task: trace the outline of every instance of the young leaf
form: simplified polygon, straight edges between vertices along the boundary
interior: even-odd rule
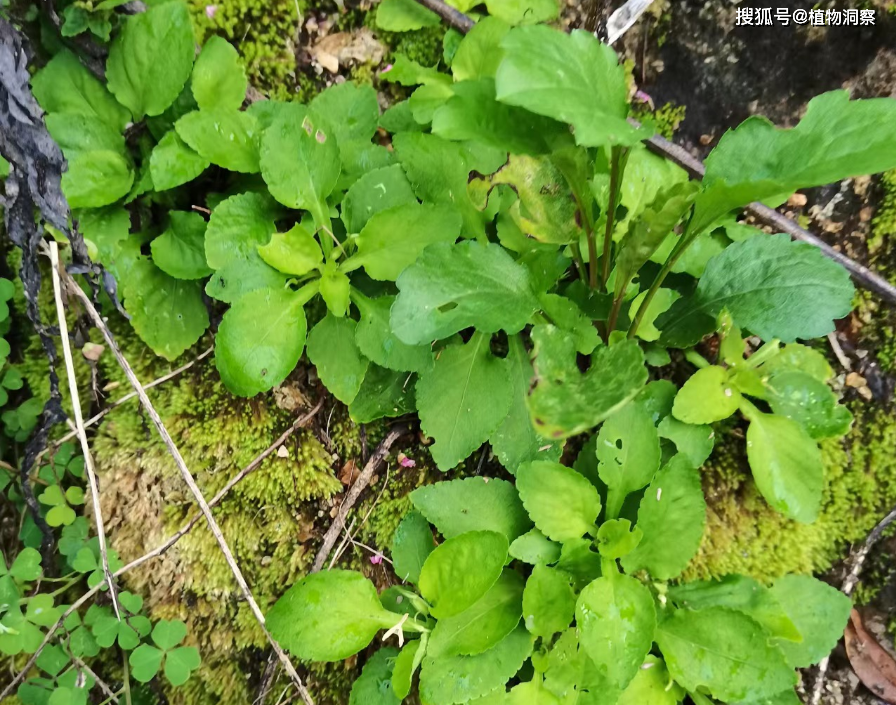
[[[508,568],[478,601],[457,615],[439,619],[430,635],[427,651],[427,655],[433,658],[462,655],[476,655],[493,647],[507,636],[519,623],[521,617],[524,582],[522,576]]]
[[[558,0],[484,0],[490,16],[499,18],[512,25],[524,24],[525,25],[541,23],[556,19],[559,13]]]
[[[787,417],[801,424],[813,439],[818,440],[825,438],[843,436],[849,431],[853,420],[851,412],[844,406],[840,405],[837,397],[827,384],[806,373],[798,371],[783,371],[771,376],[767,386],[769,393],[768,402],[775,414]]]
[[[281,383],[296,366],[304,348],[306,335],[306,322],[302,300],[298,294],[288,289],[258,289],[242,296],[224,315],[215,340],[215,362],[222,379],[229,390],[235,394],[249,397],[268,390]]]
[[[663,343],[675,347],[689,347],[715,328],[714,318],[726,307],[737,325],[766,340],[777,338],[785,342],[822,337],[834,329],[833,321],[847,315],[851,309],[854,288],[846,271],[810,244],[792,241],[785,233],[734,243],[710,260],[694,294],[679,300],[656,322],[663,334]]]
[[[617,214],[614,237],[618,238],[628,232],[632,222],[636,221],[645,209],[659,203],[656,198],[660,192],[673,186],[688,181],[688,173],[671,161],[652,153],[644,145],[631,148],[626,164],[625,175],[619,188],[619,204],[625,208],[625,214]]]
[[[795,685],[797,678],[779,649],[769,644],[767,635],[757,623],[746,615],[725,608],[714,607],[699,611],[677,610],[657,627],[656,638],[672,677],[687,690],[692,692],[703,689],[716,699],[729,702],[756,700],[771,696]]]
[[[527,630],[534,635],[549,639],[556,633],[566,630],[574,617],[576,600],[571,587],[568,575],[561,571],[542,565],[536,565],[526,583],[523,595],[523,616]]]
[[[407,373],[391,371],[373,363],[369,365],[360,389],[349,407],[350,418],[357,424],[367,423],[386,417],[392,418],[415,411],[414,382]]]
[[[338,318],[342,318],[349,312],[351,284],[345,273],[338,269],[333,261],[327,261],[322,268],[319,283],[320,294],[327,306],[328,312]]]
[[[399,700],[406,698],[411,690],[414,673],[422,660],[426,645],[422,639],[408,642],[401,650],[394,662],[391,680],[392,691]]]
[[[627,91],[624,73],[614,51],[587,32],[578,30],[568,34],[546,26],[519,27],[510,31],[500,44],[506,53],[496,75],[497,100],[573,125],[576,142],[584,146],[633,145],[647,136],[625,122],[628,112]]]
[[[217,108],[190,112],[179,119],[175,125],[176,132],[186,144],[202,157],[219,166],[232,171],[251,174],[259,172],[259,131],[255,118],[249,113],[231,109]]]
[[[345,404],[350,404],[358,393],[367,369],[369,362],[358,349],[355,343],[355,335],[356,321],[346,318],[338,318],[329,314],[313,327],[308,335],[307,348],[308,357],[315,366],[322,382],[333,395]]]
[[[193,68],[191,84],[192,93],[200,110],[213,110],[219,108],[226,110],[238,110],[245,99],[248,82],[237,51],[231,44],[221,37],[213,35],[206,41]]]
[[[803,523],[812,523],[817,517],[820,509],[823,480],[823,464],[819,448],[802,426],[788,418],[756,411],[749,414],[750,425],[747,432],[747,455],[756,485],[770,506],[790,518]]]
[[[631,522],[627,519],[612,519],[602,523],[597,533],[597,539],[598,551],[603,558],[614,561],[629,554],[640,544],[643,534],[639,527],[632,528]]]
[[[162,191],[174,188],[189,182],[196,178],[210,165],[210,161],[200,155],[191,148],[180,138],[175,130],[169,130],[154,148],[150,157],[150,172],[154,191]]]
[[[456,705],[484,696],[500,688],[517,673],[532,652],[534,638],[520,625],[493,648],[475,656],[457,656],[434,659],[429,657],[424,659],[420,679],[420,693],[422,701],[442,705]]]
[[[606,518],[616,518],[627,495],[647,485],[659,469],[661,458],[659,437],[650,417],[640,405],[628,404],[611,415],[602,426],[597,437],[596,450],[599,477],[608,487]]]
[[[175,101],[190,76],[194,57],[194,36],[189,12],[185,3],[173,2],[152,7],[145,12],[127,17],[123,22],[123,27],[111,46],[106,67],[108,86],[120,103],[129,108],[135,120],[140,120],[146,115],[159,115]]]
[[[417,30],[427,27],[435,26],[440,24],[439,16],[412,0],[384,0],[378,5],[375,20],[377,28],[391,32],[405,32]]]
[[[482,19],[473,26],[460,43],[451,64],[451,70],[456,82],[494,77],[504,54],[500,44],[510,28],[507,23],[493,16],[489,16]]]
[[[711,424],[729,417],[737,410],[741,400],[741,394],[729,379],[728,371],[720,366],[710,366],[699,370],[687,381],[675,397],[672,413],[677,420],[690,424]]]
[[[395,648],[381,648],[365,664],[361,674],[353,683],[349,699],[348,705],[400,705],[401,699],[393,690],[392,682],[396,658],[400,655]]]
[[[492,355],[489,348],[490,337],[478,331],[465,345],[452,345],[442,350],[435,362],[433,369],[422,374],[416,385],[416,394],[422,431],[436,440],[430,450],[437,465],[443,472],[452,469],[485,442],[506,415],[511,403],[511,385],[506,361]],[[400,301],[400,297],[393,309],[394,322]],[[420,301],[414,300],[415,307],[422,305]]]
[[[151,248],[154,263],[165,273],[178,279],[201,279],[212,273],[206,262],[204,246],[206,223],[200,214],[192,212],[171,211],[169,215],[169,226],[159,237],[152,241]]]
[[[417,205],[417,200],[401,166],[395,164],[368,172],[359,178],[349,189],[342,201],[341,208],[342,219],[348,233],[361,233],[371,218],[378,213],[396,206],[411,204]],[[454,214],[458,221],[458,235],[461,220]],[[401,230],[411,229],[406,227]]]
[[[687,424],[679,421],[670,415],[663,418],[657,428],[658,435],[662,438],[670,440],[678,451],[686,456],[694,467],[700,468],[711,455],[714,445],[715,434],[711,426]]]
[[[622,559],[622,564],[628,574],[644,569],[655,579],[668,580],[678,576],[686,567],[698,550],[706,521],[706,506],[703,495],[699,473],[682,454],[675,456],[658,472],[642,498],[638,514],[637,527],[644,533],[641,542],[631,553]]]
[[[534,565],[547,565],[555,563],[561,556],[561,546],[547,538],[538,529],[532,529],[514,540],[510,546],[509,552],[511,556],[526,563]]]
[[[325,570],[305,577],[289,589],[274,605],[266,616],[266,623],[273,637],[298,658],[320,661],[339,661],[355,654],[368,645],[378,630],[393,627],[398,621],[395,615],[382,607],[373,584],[358,572],[340,570]]]
[[[484,530],[500,532],[509,542],[524,534],[532,525],[513,484],[501,479],[484,479],[479,476],[422,486],[410,493],[410,497],[413,504],[445,538],[451,538],[467,532]]]
[[[473,605],[493,586],[500,576],[507,557],[508,543],[506,537],[494,531],[471,531],[445,541],[431,553],[422,567],[419,583],[420,593],[432,606],[431,613],[440,620],[457,615]]]
[[[595,532],[595,524],[601,508],[600,497],[592,484],[576,471],[557,463],[545,461],[532,461],[519,465],[517,472],[517,488],[526,510],[540,531],[552,540],[562,543]]]
[[[848,621],[852,604],[848,597],[835,588],[810,576],[789,575],[778,579],[769,590],[792,620],[802,637],[802,642],[776,640],[777,644],[792,667],[805,668],[817,663],[831,652],[838,642]]]
[[[297,224],[285,233],[274,232],[268,244],[258,246],[258,253],[265,262],[279,271],[297,276],[303,276],[320,265],[324,258],[317,240],[301,224]]]
[[[395,573],[403,581],[408,581],[416,584],[419,580],[422,567],[430,553],[436,548],[428,521],[418,511],[410,511],[400,522],[395,532],[391,550]]]
[[[512,388],[510,408],[505,418],[489,438],[493,451],[505,468],[513,474],[521,463],[536,459],[552,461],[558,461],[562,450],[562,443],[553,443],[539,435],[533,427],[526,404],[526,396],[535,373],[520,335],[508,337],[508,352],[507,357]]]
[[[392,333],[389,323],[390,313],[395,297],[386,295],[372,300],[360,294],[353,294],[353,299],[360,313],[360,321],[357,326],[355,336],[358,347],[364,355],[377,364],[392,370],[408,372],[423,372],[433,368],[433,354],[429,345],[412,346],[403,342]]]
[[[616,705],[677,705],[683,700],[685,694],[683,689],[673,681],[663,661],[650,653],[632,681],[619,697]]]
[[[434,243],[454,243],[461,231],[461,218],[453,208],[445,205],[419,204],[415,202],[394,206],[375,214],[366,222],[357,239],[358,252],[343,264],[344,271],[350,271],[362,265],[373,279],[393,281],[409,266],[414,263],[426,247]]]
[[[625,688],[636,675],[652,645],[656,628],[656,615],[653,597],[648,589],[636,579],[615,572],[597,579],[587,586],[580,594],[576,606],[576,620],[582,646],[597,667],[606,673],[611,683],[619,688]]]
[[[229,197],[214,208],[207,227],[205,241],[206,257],[210,267],[218,271],[232,262],[250,259],[257,256],[257,247],[267,245],[276,229],[275,220],[277,211],[276,206],[268,196],[257,193],[247,192]]]

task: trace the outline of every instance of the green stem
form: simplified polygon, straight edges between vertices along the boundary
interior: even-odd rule
[[[626,282],[626,286],[623,290],[623,292],[614,298],[607,322],[608,336],[615,330],[622,304],[623,304],[624,300],[625,289],[628,287]]]
[[[715,705],[712,700],[705,696],[699,693],[695,692],[688,691],[689,695],[696,705]]]
[[[309,282],[296,291],[297,296],[301,301],[301,305],[305,305],[309,301],[318,293],[320,285],[320,279],[316,279],[310,282]]]
[[[604,236],[601,280],[605,289],[610,273],[610,258],[613,228],[621,178],[622,162],[627,150],[618,146],[613,146],[611,150],[611,166],[609,195]],[[596,280],[592,284],[593,289],[596,285]]]
[[[571,243],[570,248],[572,252],[574,261],[581,280],[584,284],[588,285],[588,277],[584,261],[579,244],[577,243]]]
[[[123,674],[123,688],[122,688],[125,698],[126,705],[132,705],[129,678],[129,666],[127,653],[122,650]]]
[[[699,369],[701,369],[712,366],[704,357],[691,348],[685,352],[685,358],[692,364]]]
[[[748,368],[752,369],[760,365],[776,355],[780,350],[781,344],[779,339],[773,339],[765,344],[755,353],[745,360],[745,364]]]
[[[605,520],[612,520],[618,518],[620,512],[626,496],[625,493],[622,493],[615,489],[611,488],[608,491],[606,508],[605,511]]]

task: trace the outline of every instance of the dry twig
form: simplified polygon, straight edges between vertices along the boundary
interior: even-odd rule
[[[99,488],[92,456],[87,439],[80,403],[79,393],[69,338],[60,278],[60,266],[57,242],[50,240],[49,253],[56,308],[63,352],[73,409],[75,430],[79,439],[90,490],[93,510],[97,529],[99,549],[103,573],[109,588],[111,600],[117,618],[120,622],[122,618],[117,591],[109,566],[107,546],[99,495]]]

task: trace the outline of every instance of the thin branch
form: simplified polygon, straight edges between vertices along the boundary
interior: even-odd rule
[[[58,246],[55,240],[49,242],[49,252],[55,301],[64,359],[73,409],[75,430],[79,438],[90,489],[93,511],[95,516],[102,569],[109,588],[111,600],[116,616],[120,622],[122,618],[117,590],[110,571],[104,525],[100,503],[99,490],[92,454],[88,443],[81,409],[79,393],[69,338],[61,285]]]
[[[118,702],[117,696],[113,690],[82,660],[75,656],[70,654],[73,661],[78,668],[91,676],[99,687],[107,697],[111,698],[113,701]]]
[[[402,425],[392,428],[374,451],[356,480],[348,491],[346,497],[325,536],[321,547],[314,561],[311,572],[317,572],[321,570],[341,534],[347,515],[369,483],[377,466],[382,462],[397,439],[408,432],[408,427]]]
[[[66,274],[66,283],[70,291],[80,299],[89,316],[100,330],[122,369],[137,393],[142,404],[176,464],[185,482],[200,508],[238,585],[263,632],[307,705],[314,705],[312,699],[290,659],[266,628],[264,615],[257,603],[208,504],[169,433],[131,367],[121,352],[110,330],[88,297],[70,277]]]

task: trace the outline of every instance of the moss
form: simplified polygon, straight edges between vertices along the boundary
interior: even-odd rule
[[[649,120],[653,121],[656,129],[666,139],[672,139],[680,124],[684,121],[686,114],[686,106],[678,105],[673,102],[668,102],[653,111],[647,103],[636,102],[633,106],[632,117],[640,121]]]
[[[879,251],[889,238],[896,234],[896,170],[891,170],[883,174],[880,180],[880,185],[882,192],[877,212],[872,221],[872,235],[868,242],[869,251],[873,254]]]

